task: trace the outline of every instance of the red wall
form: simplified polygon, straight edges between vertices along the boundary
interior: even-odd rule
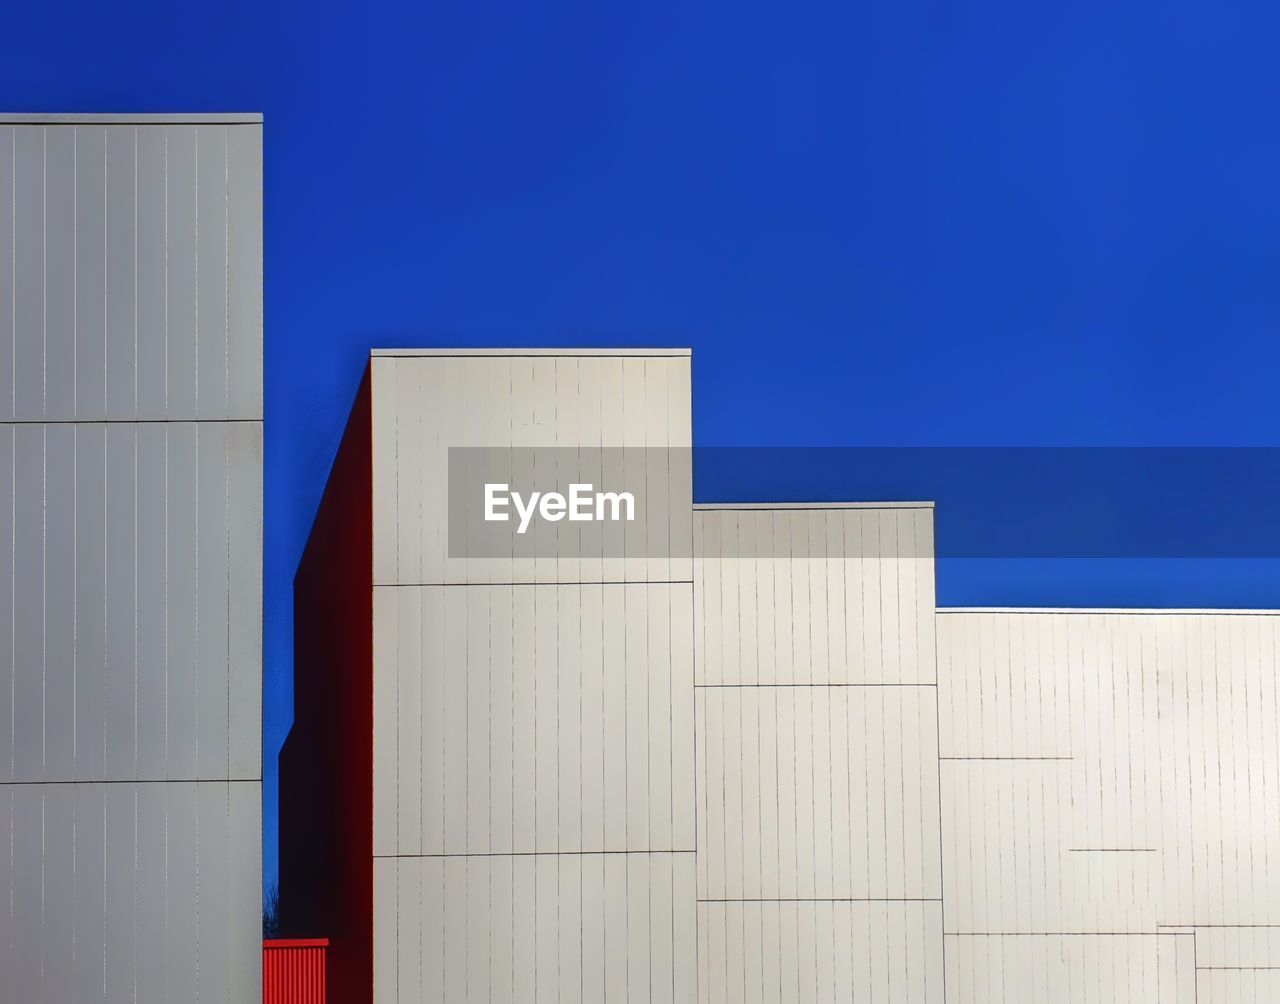
[[[372,465],[369,371],[365,372],[294,583],[295,623],[294,724],[280,755],[280,917],[282,933],[291,938],[328,937],[330,996],[343,1004],[372,1001]]]

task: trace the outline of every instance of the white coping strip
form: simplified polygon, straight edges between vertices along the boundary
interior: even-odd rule
[[[498,348],[484,347],[480,348],[375,348],[370,350],[371,357],[512,357],[535,356],[590,356],[599,357],[620,356],[691,357],[691,348],[543,348],[521,347]]]
[[[1081,607],[936,607],[936,614],[1000,614],[1135,615],[1270,616],[1280,615],[1280,610],[1274,609],[1224,608],[1153,608]]]
[[[264,116],[260,113],[28,113],[14,113],[0,112],[0,125],[95,125],[118,124],[128,125],[151,124],[262,124]]]
[[[935,503],[931,501],[882,501],[864,502],[769,502],[747,503],[728,502],[722,503],[695,503],[692,508],[696,511],[710,511],[743,510],[747,511],[770,510],[830,510],[853,509],[934,509]]]

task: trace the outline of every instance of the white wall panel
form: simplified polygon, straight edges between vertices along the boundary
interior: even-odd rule
[[[699,896],[709,899],[937,898],[941,895],[937,820],[939,812],[933,687],[782,687],[700,688],[698,729],[702,754],[699,764],[699,853],[703,869]]]
[[[673,702],[693,703],[689,584],[593,584],[556,587],[526,584],[375,588],[375,854],[551,853],[610,850],[692,850],[692,713],[673,714]],[[601,772],[612,767],[617,782],[604,783]],[[617,710],[612,718],[601,710],[606,703]]]
[[[262,992],[262,933],[260,924],[253,924],[250,920],[260,921],[262,906],[262,797],[260,783],[231,782],[227,784],[228,834],[228,881],[229,903],[228,912],[230,1001],[251,1001]]]
[[[45,210],[48,196],[45,173],[46,143],[44,130],[14,130],[13,167],[15,178],[11,204],[15,234],[13,251],[15,292],[11,312],[11,321],[14,376],[10,405],[15,415],[42,416],[44,399],[43,354],[46,321],[45,300],[46,251],[44,230]]]
[[[527,1001],[580,1001],[647,1000],[688,1003],[697,997],[691,935],[694,923],[692,854],[608,854],[385,858],[374,861],[375,931],[398,931],[398,937],[375,937],[375,998],[380,1001],[428,1002],[462,1000]]]
[[[11,192],[8,207],[0,198],[0,304],[9,308],[10,324],[2,326],[10,330],[0,330],[0,399],[6,406],[0,408],[0,418],[11,415],[16,372],[14,366],[14,319],[16,287],[16,200],[11,196],[15,189],[18,130],[13,125],[0,125],[0,193]]]
[[[202,222],[206,228],[212,223],[206,218],[202,219],[198,204],[199,187],[198,150],[201,142],[209,143],[208,135],[193,125],[175,125],[167,129],[165,154],[168,165],[166,206],[167,226],[168,303],[167,318],[167,384],[169,402],[200,402],[200,377],[197,363],[200,265],[198,238]],[[243,256],[257,257],[261,250],[238,244],[230,267],[238,268]],[[252,193],[244,192],[245,199],[252,199]],[[260,415],[260,410],[248,414]]]
[[[74,270],[66,267],[74,258],[76,241],[76,152],[74,131],[47,132],[45,138],[45,168],[44,237],[45,243],[44,294],[44,312],[43,409],[46,414],[67,415],[75,404],[75,380],[76,286]]]
[[[0,781],[34,781],[256,778],[260,773],[261,427],[255,423],[84,424],[0,425],[0,466],[15,487],[0,510],[5,545],[0,548],[0,578],[7,602],[0,624],[11,640],[2,650],[5,706],[13,700],[13,713],[0,719]]]
[[[16,541],[13,535],[16,495],[14,478],[16,473],[14,428],[0,428],[0,723],[13,721],[15,712],[14,702],[16,685],[15,669],[16,623],[15,619],[16,587],[15,572]],[[12,735],[6,737],[0,734],[0,783],[14,778],[16,750]]]
[[[1267,1000],[1266,967],[1280,964],[1270,932],[1279,921],[1270,864],[1280,853],[1274,819],[1280,783],[1275,724],[1280,718],[1275,672],[1278,619],[1273,615],[1243,613],[1060,611],[942,611],[939,618],[939,705],[941,712],[945,896],[948,934],[948,973],[969,1000],[1027,999],[1037,993],[1054,1000],[1197,999],[1196,964],[1199,1000]],[[1004,935],[1072,934],[1044,958],[1037,938],[1024,942]],[[1106,933],[1129,932],[1124,939],[1103,940]]]
[[[76,368],[75,375],[76,401],[75,418],[106,417],[107,299],[107,128],[100,126],[76,126],[74,134],[75,157],[77,238],[75,244],[76,321],[75,326]],[[171,231],[171,252],[182,244],[181,229]],[[175,169],[170,189],[177,188],[183,174]],[[170,271],[171,281],[182,273],[173,269],[178,261],[173,258]],[[192,216],[190,231],[194,242],[195,222]],[[192,255],[191,268],[194,273],[194,259]]]
[[[0,315],[15,321],[0,331],[0,420],[261,419],[261,127],[254,125],[68,125],[0,126],[0,172],[12,200],[0,223],[6,239],[0,257]]]
[[[137,167],[137,129],[108,129],[105,136],[104,173],[104,200],[105,214],[103,232],[105,271],[104,309],[104,384],[105,418],[122,418],[133,414],[137,402],[136,357],[138,347],[137,298],[138,233],[136,228],[140,190]],[[29,406],[19,398],[15,409],[18,416],[29,413]]]
[[[168,794],[166,785],[138,785],[135,809],[138,900],[140,908],[137,913],[135,942],[139,949],[135,966],[135,978],[139,1000],[164,1000],[167,992],[166,960],[161,952],[147,950],[145,946],[162,946],[165,942],[167,891],[166,887]]]
[[[197,929],[197,998],[201,1000],[230,999],[232,954],[231,949],[231,908],[232,900],[229,829],[231,809],[229,796],[224,785],[205,785],[197,788],[197,833],[207,838],[210,852],[200,857],[197,883],[199,914]]]
[[[1277,617],[1267,615],[1141,614],[1094,612],[1005,613],[992,611],[941,614],[939,695],[944,753],[943,774],[948,916],[955,930],[1025,930],[1031,921],[1059,931],[1140,930],[1278,922],[1268,862],[1280,859],[1280,834],[1272,824],[1280,780],[1274,724],[1280,708],[1275,680]],[[1045,876],[1041,887],[1020,880],[1018,872]]]
[[[225,772],[229,778],[256,778],[262,775],[262,673],[261,668],[263,589],[263,448],[261,424],[240,422],[220,424],[224,434],[223,502],[227,515],[226,537],[227,565],[225,590],[227,599],[228,722],[228,760]]]
[[[202,530],[212,546],[200,547],[197,558],[197,629],[201,639],[197,679],[197,760],[199,773],[210,776],[222,776],[228,769],[230,750],[229,630],[207,631],[200,627],[227,625],[231,609],[231,599],[226,587],[229,580],[229,521],[224,488],[224,504],[202,505],[200,513]],[[228,426],[218,425],[200,429],[197,438],[197,477],[202,503],[226,483],[228,444],[224,435],[218,435]]]
[[[942,764],[942,810],[948,930],[956,932],[1152,932],[1161,921],[1160,896],[1163,864],[1160,849],[1085,846],[1070,820],[1080,803],[1073,803],[1073,764],[1061,761],[947,761]]]
[[[933,631],[932,510],[926,507],[759,507],[702,507],[695,513],[695,621],[700,995],[705,1001],[942,1000],[943,967],[937,735]]]
[[[14,1000],[38,1000],[40,995],[42,947],[42,887],[46,864],[43,853],[44,793],[38,786],[17,786],[10,789],[12,793],[9,823],[9,865],[7,869],[10,936],[4,967]]]
[[[76,630],[74,607],[76,576],[75,551],[75,465],[73,461],[44,466],[44,588],[46,597],[64,598],[62,602],[44,602],[45,635],[44,660],[48,666],[65,667],[74,663]],[[73,674],[55,672],[46,676],[45,770],[55,776],[70,776],[74,770],[75,728],[75,699]],[[46,456],[74,457],[76,431],[73,426],[47,426],[44,447]],[[163,585],[163,568],[156,579]]]
[[[105,513],[102,504],[86,504],[85,497],[106,498],[106,429],[104,425],[77,427],[74,476],[77,487],[75,535],[76,547],[76,582],[73,604],[75,627],[74,677],[76,706],[75,777],[84,780],[106,780],[106,723],[106,576]],[[194,736],[194,720],[183,730],[175,719],[175,735]],[[194,752],[192,748],[191,769],[180,776],[194,777]],[[194,552],[194,535],[180,538],[189,542]],[[176,600],[183,592],[177,587],[171,591]],[[172,688],[171,696],[181,693],[181,687]],[[174,750],[183,748],[181,743],[174,743]]]
[[[223,127],[227,158],[226,195],[224,219],[228,252],[224,260],[227,308],[224,361],[225,413],[227,417],[260,417],[263,413],[262,339],[263,307],[263,136],[261,128]]]
[[[1120,935],[1052,935],[946,936],[948,1002],[967,1004],[1024,1004],[1028,1002],[1062,1004],[1111,1004],[1118,1001],[1153,1001],[1187,1004],[1197,1001],[1194,970],[1184,936],[1148,934]]]
[[[677,538],[689,530],[686,518],[671,524],[663,514],[687,514],[691,505],[688,355],[655,353],[575,354],[569,349],[566,354],[512,355],[487,354],[375,355],[371,366],[373,390],[375,582],[409,584],[522,581],[687,581],[691,578],[690,541]],[[450,447],[576,447],[589,469],[597,454],[601,464],[643,465],[644,471],[613,472],[644,484],[646,498],[637,500],[649,519],[606,526],[600,554],[594,557],[448,558],[448,451]],[[525,457],[528,463],[558,464],[551,451]],[[554,480],[556,471],[550,467],[536,475]],[[537,526],[529,531],[530,548],[537,539]],[[610,480],[602,465],[599,487]],[[624,454],[609,450],[620,447],[634,448]]]
[[[150,778],[167,777],[168,724],[166,679],[170,669],[166,650],[167,606],[166,548],[168,531],[165,515],[168,504],[167,433],[166,423],[151,423],[136,426],[136,469],[134,495],[136,534],[136,598],[134,651],[136,670],[136,776]]]
[[[1233,927],[1201,928],[1195,933],[1196,963],[1203,968],[1232,969],[1280,968],[1280,927]]]
[[[135,405],[138,417],[152,419],[165,417],[167,392],[167,324],[165,295],[167,282],[165,271],[166,201],[164,194],[167,171],[166,156],[167,135],[164,131],[138,129],[135,142],[137,203],[134,224],[137,302],[135,324]]]
[[[33,531],[43,523],[43,468],[44,430],[38,426],[19,426],[14,429],[13,562],[10,574],[13,585],[11,614],[12,633],[12,720],[6,725],[0,724],[8,733],[13,750],[15,780],[37,779],[43,776],[45,758],[44,739],[44,692],[46,672],[44,646],[44,568],[43,535]]]
[[[555,354],[375,355],[372,366],[374,485],[374,719],[375,997],[379,1000],[692,1000],[695,996],[694,746],[691,540],[671,540],[675,525],[662,520],[611,528],[595,556],[567,559],[539,556],[447,559],[447,451],[450,446],[578,447],[598,485],[622,474],[644,485],[642,505],[690,510],[687,354]],[[539,478],[557,479],[562,454],[547,452],[520,456]],[[671,456],[661,449],[605,452],[602,447],[668,447],[687,448]]]
[[[1071,645],[1068,621],[1048,615],[1025,614],[1014,617],[997,613],[945,614],[937,617],[941,747],[943,757],[1069,757],[1071,753],[1071,685],[1083,670],[1081,645]]]
[[[103,1000],[124,1001],[250,1000],[260,992],[260,788],[247,782],[115,783],[0,785],[0,895],[3,942],[6,999],[29,1001]],[[197,953],[203,966],[198,998],[192,996]]]
[[[707,685],[894,683],[934,683],[932,507],[855,507],[699,508],[695,513],[695,584],[698,596],[698,684]]]
[[[198,936],[201,924],[207,922],[198,908],[201,876],[200,861],[202,847],[209,847],[208,834],[200,839],[198,809],[202,785],[165,785],[167,813],[167,870],[166,895],[167,919],[164,952],[166,967],[166,989],[172,1000],[185,990],[190,993],[191,975],[196,969],[199,953]],[[256,791],[256,785],[244,785],[248,790]]]
[[[1196,1004],[1261,1004],[1280,999],[1280,970],[1202,970],[1197,973],[1196,994],[1195,998]]]
[[[941,908],[934,903],[833,902],[699,903],[700,1000],[708,1004],[737,1004],[741,1002],[805,1002],[850,1000],[884,1002],[940,1002],[944,999],[941,957]]]
[[[230,254],[227,205],[230,176],[228,157],[229,141],[226,128],[198,128],[195,138],[195,199],[198,225],[195,237],[197,268],[195,279],[196,313],[195,324],[196,410],[201,417],[224,414],[228,403],[228,349],[227,334],[230,320],[227,279]]]
[[[260,998],[261,664],[261,126],[245,117],[233,124],[79,124],[66,119],[0,127],[0,234],[0,333],[0,725],[0,804],[5,820],[0,890],[6,937],[0,938],[0,971],[14,1000],[249,1001]]]

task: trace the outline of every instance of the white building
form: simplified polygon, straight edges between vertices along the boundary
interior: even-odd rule
[[[259,116],[0,116],[0,639],[0,1000],[8,1004],[83,1002],[249,1002],[261,1000],[261,824],[262,142]]]
[[[282,890],[293,933],[331,935],[345,1000],[399,1001],[944,1002],[1226,1002],[1280,999],[1280,888],[1270,866],[1280,859],[1280,701],[1276,695],[1277,617],[1263,612],[939,611],[935,605],[932,504],[692,505],[689,353],[677,350],[375,352],[298,578],[298,716],[282,762]],[[528,543],[508,525],[458,528],[482,508],[474,476],[493,456],[449,448],[488,448],[525,479],[639,485],[646,518],[597,532],[559,521]]]

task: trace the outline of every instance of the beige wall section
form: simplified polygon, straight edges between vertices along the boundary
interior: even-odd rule
[[[610,854],[460,856],[377,859],[375,866],[375,902],[383,918],[395,917],[401,937],[391,939],[375,932],[375,991],[378,999],[411,1002],[511,1001],[592,1004],[602,1001],[691,1002],[696,995],[696,930],[692,853]]]
[[[1280,999],[1280,970],[1221,970],[1211,971],[1201,969],[1197,975],[1195,1004],[1266,1004]]]
[[[1280,966],[1279,946],[1264,931],[1280,923],[1280,894],[1273,865],[1280,853],[1280,690],[1275,673],[1280,617],[1264,613],[939,611],[938,624],[946,923],[949,965],[973,958],[974,973],[996,972],[980,960],[986,941],[965,935],[1110,932],[1145,937],[1175,929],[1193,944],[1198,959],[1200,1000],[1252,1000],[1254,975],[1219,975],[1213,968]],[[1110,966],[1119,980],[1149,968],[1128,937],[1106,949],[1127,962]],[[1105,992],[1124,995],[1123,986],[1099,979]],[[1181,975],[1177,993],[1189,992]]]
[[[941,881],[934,688],[917,686],[702,687],[698,689],[699,821],[699,896],[706,899],[940,899]]]
[[[934,639],[933,508],[925,505],[883,506],[699,508],[694,517],[695,568],[699,599],[696,635],[698,684],[755,684],[935,683]]]
[[[653,471],[676,512],[691,509],[688,354],[564,353],[374,356],[372,387],[374,478],[374,989],[376,1001],[694,1001],[696,994],[693,622],[690,540],[672,542],[660,556],[641,558],[463,560],[446,557],[447,449],[451,446],[681,447],[684,471]]]
[[[931,506],[700,507],[695,514],[695,633],[697,690],[699,962],[700,1000],[707,1002],[856,1000],[936,1003],[944,999]]]
[[[1197,1004],[1193,938],[1185,935],[1132,934],[1128,935],[1085,935],[946,937],[947,976],[946,1004],[1155,1004]],[[1249,997],[1229,997],[1233,1004],[1254,1000]]]
[[[378,588],[375,597],[375,855],[395,855],[657,850],[694,851],[692,632],[692,586],[688,583],[587,584],[551,587],[533,584]]]
[[[691,445],[690,362],[688,354],[578,354],[566,349],[564,354],[374,356],[372,363],[374,470],[374,579],[376,584],[494,582],[687,581],[691,578],[689,541],[667,542],[668,527],[657,518],[660,513],[688,513],[692,502],[691,465],[688,453],[664,455],[665,447],[686,451]],[[647,465],[643,482],[651,494],[648,523],[623,524],[617,546],[597,558],[449,558],[448,553],[448,448],[453,447],[508,447],[580,448],[586,456],[619,447],[653,449],[653,454],[626,458]],[[621,557],[627,552],[655,557]]]
[[[939,903],[828,901],[700,903],[698,915],[700,1001],[706,1004],[811,1004],[818,1002],[853,1001],[880,1004],[934,1004],[943,1000],[941,912]]]

